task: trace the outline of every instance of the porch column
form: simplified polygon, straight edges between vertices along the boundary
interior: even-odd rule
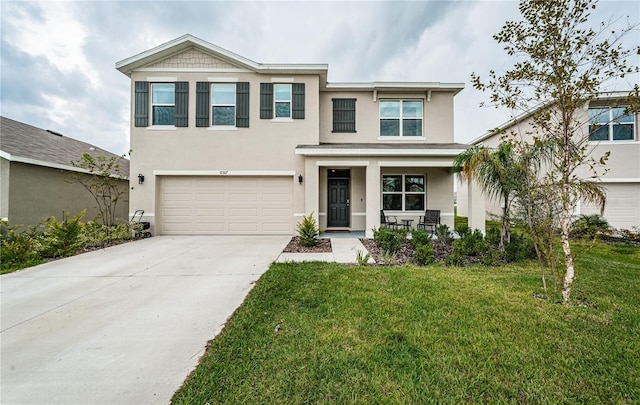
[[[484,195],[475,181],[469,180],[467,183],[467,188],[468,192],[467,197],[468,225],[470,229],[479,229],[484,234],[486,234],[485,223],[486,208]]]
[[[311,159],[307,157],[305,160],[305,170],[303,183],[305,198],[305,215],[309,215],[312,213],[317,222],[319,223],[319,168],[316,163],[315,159]]]
[[[380,228],[380,210],[381,192],[380,167],[377,162],[373,161],[370,165],[366,166],[366,211],[365,234],[367,238],[373,238],[373,228]]]

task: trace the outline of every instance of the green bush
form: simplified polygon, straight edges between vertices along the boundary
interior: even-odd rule
[[[379,247],[386,253],[391,255],[395,255],[398,251],[406,238],[407,232],[404,230],[395,230],[390,228],[382,227],[374,231],[374,240]]]
[[[453,241],[453,235],[449,228],[446,224],[442,224],[437,227],[435,233],[436,237],[445,244],[451,244]]]
[[[428,243],[415,246],[414,256],[414,260],[417,264],[422,266],[430,264],[434,262],[435,258],[435,252],[433,247],[430,241]]]
[[[80,221],[85,213],[84,209],[79,215],[70,218],[68,213],[64,213],[64,219],[61,223],[53,216],[48,220],[43,223],[45,230],[41,242],[41,256],[47,258],[58,258],[71,256],[77,252],[84,244],[83,228],[84,224]]]
[[[621,238],[625,240],[625,241],[634,242],[640,242],[640,228],[638,227],[632,227],[632,229],[620,229],[618,232]]]
[[[570,231],[570,236],[576,239],[591,240],[595,240],[602,236],[607,236],[611,234],[611,229],[606,219],[596,214],[591,215],[581,215],[571,224]]]
[[[508,262],[514,262],[529,259],[536,259],[536,253],[533,243],[530,238],[519,233],[511,233],[510,242],[505,245],[505,260]]]
[[[300,223],[298,223],[297,230],[300,238],[300,242],[302,246],[308,247],[312,247],[318,245],[319,241],[319,230],[317,222],[313,216],[313,211],[309,216],[305,215]]]
[[[432,239],[432,235],[424,229],[414,229],[411,233],[411,238],[410,243],[414,249],[420,246],[429,244],[430,246]]]
[[[466,224],[462,224],[464,225],[459,225],[454,227],[455,230],[461,237],[466,234],[472,231],[471,230]]]
[[[39,248],[38,239],[38,232],[37,228],[29,227],[21,232],[18,232],[20,225],[10,227],[6,221],[2,221],[2,226],[5,232],[0,235],[0,239],[1,273],[32,266],[43,262],[38,252]]]

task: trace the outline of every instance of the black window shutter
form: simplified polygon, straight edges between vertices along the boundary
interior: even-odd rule
[[[355,109],[356,99],[332,99],[333,103],[333,132],[356,132],[355,119]]]
[[[189,93],[189,82],[175,82],[175,114],[174,118],[176,127],[188,127],[188,115]]]
[[[210,82],[196,82],[196,127],[208,127],[210,123],[209,117],[211,104],[209,95],[210,87]]]
[[[134,127],[148,127],[149,105],[149,83],[145,81],[135,81],[135,96],[134,119]]]
[[[236,85],[236,127],[243,128],[249,128],[249,82],[237,82]]]
[[[260,119],[273,119],[273,83],[260,83]]]
[[[305,119],[305,83],[293,83],[292,86],[292,119]]]

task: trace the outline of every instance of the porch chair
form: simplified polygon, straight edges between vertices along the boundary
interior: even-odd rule
[[[388,216],[384,214],[384,210],[380,210],[380,226],[383,227],[383,226],[388,227],[394,229],[396,229],[398,225],[397,218],[398,217],[392,216]]]
[[[426,230],[428,226],[430,232],[434,235],[436,227],[440,225],[440,210],[431,210],[427,209],[424,216],[420,216],[419,221],[416,228]]]

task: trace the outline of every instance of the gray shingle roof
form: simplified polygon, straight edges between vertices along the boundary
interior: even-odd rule
[[[99,147],[74,139],[4,117],[0,117],[0,151],[10,155],[12,161],[16,159],[34,161],[33,163],[48,166],[71,166],[71,161],[78,161],[85,152],[95,157],[102,156],[109,158],[118,156]],[[129,162],[126,158],[121,160],[121,175],[129,176]]]

